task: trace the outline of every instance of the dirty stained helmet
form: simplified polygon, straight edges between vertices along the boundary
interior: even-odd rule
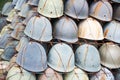
[[[28,4],[34,6],[38,6],[38,4],[40,0],[28,0]]]
[[[29,71],[35,72],[39,72],[44,71],[47,67],[47,59],[46,52],[42,45],[36,42],[30,42],[20,51],[19,51],[16,61],[16,63],[25,69]]]
[[[32,17],[39,15],[38,14],[36,11],[32,10],[30,10],[27,15],[24,21],[23,22],[24,25],[26,25]]]
[[[119,21],[120,21],[120,5],[119,4],[115,4],[113,7],[113,12],[114,10],[113,17],[113,18]]]
[[[119,68],[120,66],[120,60],[119,62],[120,56],[120,47],[118,45],[111,43],[106,43],[102,45],[99,50],[101,59],[101,64],[111,69]]]
[[[13,6],[11,2],[7,2],[7,4],[6,2],[2,9],[2,15],[7,16],[8,16],[9,12],[13,9]]]
[[[102,68],[100,71],[90,77],[90,80],[115,80],[113,75],[111,71],[110,70],[106,68]]]
[[[16,45],[16,49],[18,52],[22,50],[29,42],[29,38],[25,36],[23,36],[20,40],[17,46]]]
[[[18,15],[25,18],[27,15],[30,9],[30,5],[26,3],[24,5],[23,3],[21,10]]]
[[[71,19],[67,17],[63,17],[59,19],[60,20],[56,22],[54,29],[54,36],[57,40],[58,39],[68,42],[73,43],[77,41],[78,41],[78,29],[76,23]]]
[[[25,29],[24,32],[26,35],[33,39],[38,41],[42,41],[46,42],[51,40],[52,38],[52,27],[50,21],[46,18],[42,16],[37,17],[39,16],[34,16],[36,17],[32,17],[27,24]]]
[[[16,55],[16,51],[15,48],[18,43],[18,41],[13,41],[9,42],[6,46],[2,55],[1,54],[1,58],[8,61],[12,58],[15,53]]]
[[[81,38],[92,40],[103,40],[104,38],[102,27],[100,23],[96,20],[92,18],[87,18],[86,20],[82,21],[79,25],[78,37]]]
[[[113,12],[111,4],[107,1],[105,0],[98,0],[100,1],[93,2],[90,7],[90,16],[95,17],[95,18],[100,20],[103,21],[111,21],[112,19]]]
[[[59,43],[55,45],[50,49],[50,50],[48,54],[48,65],[55,70],[59,72],[69,72],[73,70],[75,66],[74,61],[75,61],[74,58],[74,53],[71,47],[68,45],[64,43]]]
[[[55,18],[59,17],[63,15],[63,0],[39,0],[38,8],[38,12],[43,15],[50,18]]]
[[[6,19],[7,21],[12,22],[13,18],[14,20],[14,15],[17,15],[17,13],[15,9],[12,9],[9,13],[7,18]]]
[[[13,8],[20,11],[23,4],[27,2],[27,0],[18,0],[15,7]]]
[[[100,70],[101,69],[100,60],[100,56],[98,50],[96,49],[97,48],[92,45],[88,44],[84,44],[80,46],[79,46],[76,51],[75,54],[75,58],[76,66],[77,66],[82,69],[89,72],[96,72]],[[93,57],[94,55],[94,59]]]
[[[65,14],[76,19],[84,19],[88,17],[88,4],[86,0],[73,0],[75,1],[71,0],[67,0],[66,4],[65,5]]]
[[[88,76],[84,71],[79,68],[75,67],[75,69],[74,70],[70,72],[65,74],[64,76],[64,80],[89,80]]]
[[[23,68],[16,66],[13,67],[9,70],[7,75],[6,80],[36,80],[36,78],[34,74],[23,69]]]
[[[1,75],[6,72],[7,67],[9,66],[9,62],[7,61],[0,61],[0,75]]]
[[[117,21],[112,21],[110,22],[106,25],[104,27],[104,37],[109,40],[117,43],[120,43],[120,30],[119,32],[120,28],[120,23]]]
[[[120,0],[112,0],[113,2],[120,3]]]
[[[59,73],[50,68],[47,68],[43,74],[39,76],[39,79],[37,80],[63,80],[62,75]]]
[[[25,35],[24,32],[25,27],[22,23],[18,23],[15,28],[13,32],[11,33],[11,37],[13,37],[15,39],[20,40],[22,36],[23,37]]]

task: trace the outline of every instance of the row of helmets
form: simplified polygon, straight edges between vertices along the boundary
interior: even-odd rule
[[[119,31],[120,23],[119,24],[120,18],[119,12],[120,0],[110,0],[112,1],[104,0],[99,0],[95,1],[91,0],[88,1],[84,0],[55,0],[14,0],[11,2],[7,2],[4,6],[2,10],[2,16],[6,18],[7,23],[2,29],[0,35],[0,51],[1,55],[0,68],[0,79],[9,80],[120,80],[120,70],[117,68],[120,68],[120,64],[119,60],[120,56],[120,49],[119,45],[120,41],[119,39],[120,35]],[[113,69],[117,70],[114,74]],[[105,37],[108,41],[104,40]],[[63,12],[66,14],[63,16]],[[92,17],[88,17],[89,14]],[[36,78],[36,74],[38,75]],[[62,5],[65,4],[65,6]]]

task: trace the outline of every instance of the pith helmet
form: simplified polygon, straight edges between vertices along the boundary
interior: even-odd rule
[[[102,0],[98,0],[100,1],[94,2],[92,3],[90,7],[90,16],[91,16],[103,21],[111,21],[113,12],[111,4],[107,1],[103,0],[105,1]]]
[[[18,0],[15,7],[13,8],[20,11],[23,4],[27,2],[27,0]]]
[[[82,70],[76,67],[75,68],[72,72],[70,72],[65,74],[64,76],[64,80],[89,80],[88,75]]]
[[[102,27],[100,23],[96,20],[92,18],[87,18],[87,19],[80,23],[79,25],[79,29],[78,34],[79,38],[83,38],[91,40],[103,40],[104,38]]]
[[[98,50],[96,49],[97,48],[92,45],[88,44],[84,44],[80,46],[79,46],[76,51],[75,53],[75,57],[76,65],[77,66],[82,69],[89,72],[96,72],[100,70],[101,69],[100,60],[100,56]],[[94,59],[93,57],[94,55]]]
[[[34,6],[38,6],[38,4],[40,0],[28,0],[28,4]]]
[[[120,28],[120,23],[117,21],[111,21],[111,22],[104,26],[104,37],[109,40],[113,41],[117,43],[120,43],[120,30],[119,32]]]
[[[0,55],[3,54],[4,50],[5,49],[0,49]]]
[[[62,75],[50,68],[47,68],[44,73],[45,74],[40,75],[39,79],[37,80],[63,80]]]
[[[47,17],[51,18],[55,18],[59,17],[63,15],[63,0],[39,0],[38,11],[39,13]]]
[[[12,5],[16,5],[16,4],[18,0],[12,0]]]
[[[9,13],[7,18],[6,19],[7,21],[12,22],[13,18],[14,20],[14,15],[18,14],[17,13],[15,9],[12,9]]]
[[[22,23],[18,23],[15,28],[14,30],[11,34],[11,36],[15,39],[20,40],[22,36],[23,38],[24,34],[24,31],[25,27]]]
[[[3,6],[2,13],[3,15],[8,16],[9,12],[13,9],[13,6],[11,2],[9,2],[5,3],[5,5]]]
[[[64,43],[59,43],[55,45],[50,49],[50,50],[48,54],[48,65],[55,70],[61,72],[69,72],[73,70],[75,65],[74,62],[75,61],[74,58],[74,53],[71,47],[68,45]]]
[[[22,17],[26,17],[30,9],[30,4],[29,6],[26,2],[24,5],[23,3],[20,13],[18,15]]]
[[[0,20],[0,32],[4,26],[7,25],[6,17],[1,17]]]
[[[72,17],[76,19],[84,19],[88,17],[88,14],[89,10],[88,12],[89,7],[88,9],[88,4],[86,0],[73,0],[75,1],[71,0],[67,0],[66,4],[65,5],[65,14]]]
[[[120,3],[120,0],[112,0],[113,2]]]
[[[113,75],[111,71],[106,68],[102,68],[102,69],[91,77],[90,80],[115,80]]]
[[[0,75],[1,75],[6,72],[6,68],[9,66],[9,62],[7,61],[0,61]]]
[[[18,64],[25,69],[29,71],[35,72],[39,72],[44,71],[47,67],[47,58],[45,50],[42,45],[36,42],[29,42],[24,48],[24,49],[19,52],[17,57],[16,62]],[[33,54],[34,53],[36,54]]]
[[[0,42],[0,48],[4,49],[7,43],[10,43],[8,42],[12,41],[12,36],[11,38],[10,33],[8,33],[4,34],[2,37],[1,35]]]
[[[12,29],[16,29],[14,28],[18,25],[16,24],[20,24],[18,23],[22,21],[20,19],[18,15],[19,14],[15,14],[12,20],[10,28]]]
[[[25,36],[21,38],[17,46],[16,45],[16,49],[19,53],[19,51],[23,50],[23,49],[29,42],[29,38]]]
[[[11,25],[9,24],[7,24],[7,25],[3,27],[0,33],[0,37],[9,32],[10,31],[13,31],[11,30],[10,30],[9,26]]]
[[[115,4],[113,7],[114,14],[113,12],[113,18],[119,21],[120,21],[120,5],[118,4],[119,5]]]
[[[36,80],[35,75],[32,74],[32,73],[25,70],[20,67],[16,66],[13,67],[9,70],[7,75],[6,80]]]
[[[26,25],[31,18],[35,16],[37,16],[38,13],[36,11],[32,10],[30,10],[27,15],[24,21],[23,22],[24,25]]]
[[[6,46],[2,55],[1,56],[2,59],[7,60],[9,61],[13,56],[16,52],[15,48],[18,43],[18,41],[12,41],[10,42],[6,45]]]
[[[46,18],[42,16],[39,17],[37,16],[33,17],[32,17],[27,24],[25,29],[24,32],[26,35],[33,39],[37,40],[38,41],[42,41],[46,42],[51,40],[52,38],[52,27],[50,21]]]
[[[57,40],[58,39],[68,42],[73,43],[77,41],[78,39],[78,29],[76,23],[71,19],[67,17],[64,17],[60,18],[60,20],[56,22],[54,29],[54,36]]]
[[[106,43],[102,45],[99,50],[100,51],[101,63],[103,65],[107,67],[112,69],[119,68],[120,67],[120,63],[119,58],[120,60],[120,54],[119,56],[120,52],[120,47],[112,43]]]

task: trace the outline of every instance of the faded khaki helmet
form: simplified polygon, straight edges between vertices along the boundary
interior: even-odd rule
[[[11,33],[11,37],[13,37],[15,39],[19,40],[25,35],[24,32],[25,27],[22,23],[18,23],[15,28],[13,32]]]
[[[59,72],[69,72],[73,70],[75,66],[74,53],[71,47],[68,45],[64,43],[59,43],[55,45],[50,49],[50,50],[48,54],[48,65],[55,70]]]
[[[112,20],[112,16],[113,12],[111,4],[106,0],[98,0],[100,1],[93,2],[90,7],[90,16],[95,17],[95,18],[100,20],[103,21],[111,21]]]
[[[112,0],[113,2],[120,3],[120,0]]]
[[[92,76],[90,79],[91,80],[115,80],[113,75],[111,71],[106,68],[102,68],[100,71],[93,75]]]
[[[13,67],[9,70],[7,75],[6,80],[36,80],[35,74],[34,76],[33,73],[27,71],[20,67],[16,66]]]
[[[87,18],[86,20],[82,21],[79,25],[79,29],[78,34],[79,38],[82,38],[92,40],[103,40],[104,38],[102,27],[100,23],[96,20],[92,18]]]
[[[115,4],[113,7],[113,12],[114,10],[113,17],[113,18],[119,21],[120,21],[120,5],[119,4]]]
[[[2,15],[7,16],[8,16],[9,12],[13,9],[13,6],[11,2],[6,2],[2,9]]]
[[[0,37],[9,32],[10,31],[13,31],[11,30],[10,30],[9,26],[11,25],[9,24],[7,24],[7,25],[3,27],[0,33]]]
[[[51,40],[52,38],[52,26],[49,20],[46,18],[42,16],[34,16],[36,17],[32,17],[27,24],[25,29],[24,32],[26,35],[33,39],[38,41],[42,41],[46,42]]]
[[[17,23],[18,25],[20,21],[21,22],[20,18],[19,18],[18,14],[15,14],[12,20],[10,28],[14,30],[17,25]]]
[[[120,28],[120,23],[117,21],[112,21],[110,22],[106,25],[104,27],[104,37],[107,39],[117,43],[120,43],[120,30],[119,32]]]
[[[43,46],[40,44],[36,42],[30,42],[20,51],[19,51],[16,61],[16,63],[25,69],[32,72],[40,72],[44,71],[47,67],[47,59],[46,52]]]
[[[38,15],[38,13],[36,11],[32,10],[30,10],[27,15],[24,21],[23,22],[24,25],[28,25],[27,24],[31,18]]]
[[[27,0],[18,0],[15,7],[13,8],[20,11],[23,4],[27,2]]]
[[[30,9],[30,5],[26,3],[24,5],[23,3],[21,10],[18,15],[25,18],[27,15]]]
[[[50,68],[47,68],[43,74],[39,76],[39,79],[37,80],[63,80],[62,75],[54,70]]]
[[[39,0],[38,11],[39,13],[47,17],[51,18],[55,18],[59,17],[63,15],[63,0]]]
[[[88,9],[88,4],[86,0],[67,0],[66,4],[65,5],[65,14],[76,19],[84,19],[88,17],[88,15],[89,9],[88,11],[89,7]]]
[[[119,68],[120,66],[120,60],[119,62],[120,56],[120,47],[118,45],[111,43],[106,43],[102,45],[99,50],[101,59],[101,64],[111,69]]]
[[[17,13],[15,9],[12,9],[9,13],[7,18],[6,19],[7,21],[12,22],[12,21],[14,17],[14,15],[17,15]]]
[[[0,49],[0,55],[2,55],[4,51],[4,49]]]
[[[100,70],[101,69],[100,60],[100,56],[98,50],[96,49],[97,48],[92,45],[88,44],[82,44],[84,45],[79,46],[76,51],[75,54],[75,58],[76,66],[86,71],[91,72],[96,72]],[[94,55],[94,59],[93,57]]]
[[[0,61],[0,75],[1,75],[6,72],[7,67],[9,66],[9,62],[7,61]]]
[[[34,6],[38,6],[39,0],[28,0],[28,4]]]
[[[10,61],[10,60],[14,55],[15,53],[16,55],[16,51],[15,48],[18,43],[18,41],[12,41],[8,43],[5,47],[3,54],[2,53],[1,58],[5,60]]]
[[[87,73],[86,73],[82,70],[79,68],[75,67],[75,69],[71,72],[65,74],[64,76],[64,80],[89,80]]]
[[[63,17],[59,19],[60,20],[56,22],[54,29],[54,36],[57,40],[58,39],[68,42],[73,43],[77,41],[78,41],[78,29],[76,23],[71,19],[67,17]]]
[[[23,49],[29,42],[29,38],[25,36],[21,38],[17,46],[16,45],[16,49],[19,53],[19,51],[23,50]]]

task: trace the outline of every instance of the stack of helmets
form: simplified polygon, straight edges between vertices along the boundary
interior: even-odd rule
[[[1,12],[0,21],[0,76],[0,80],[120,80],[119,74],[120,62],[120,29],[120,0],[12,0],[12,2],[6,2]],[[111,71],[116,69],[116,73]]]

